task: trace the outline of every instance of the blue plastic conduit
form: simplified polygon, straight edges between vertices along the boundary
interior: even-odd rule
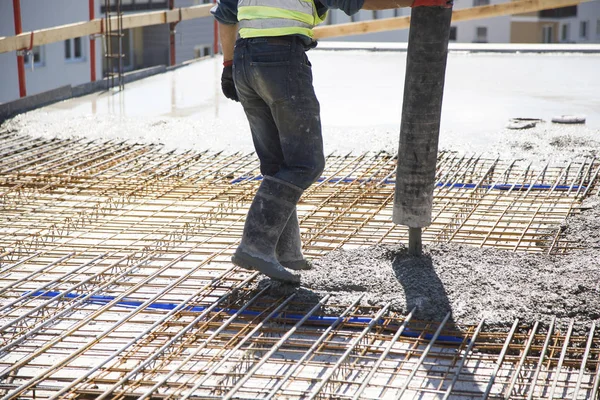
[[[586,190],[586,186],[574,185],[560,185],[538,184],[534,185],[526,184],[512,184],[506,183],[491,185],[478,185],[474,183],[461,183],[441,182],[436,184],[436,187],[447,188],[472,189],[477,187],[487,189],[502,190],[507,191],[512,189],[517,191],[528,190],[548,190],[552,189],[561,191],[570,190]],[[375,181],[372,179],[340,178],[332,178],[320,177],[317,182],[328,181],[334,183],[341,182],[343,183],[364,182]],[[240,177],[230,181],[231,185],[245,181],[259,181],[263,179],[262,176],[253,176],[251,177]],[[380,182],[387,184],[395,184],[395,180],[387,179]]]
[[[78,299],[86,296],[85,294],[63,293],[56,291],[37,291],[32,293],[27,291],[23,296],[51,298],[59,296],[68,299]],[[93,295],[86,301],[92,304],[104,305],[114,301],[115,296],[109,296]],[[309,321],[325,325],[332,325],[339,317],[325,316],[313,316],[308,318]],[[157,310],[171,310],[179,306],[174,303],[168,303],[154,302],[146,307]],[[141,306],[144,302],[124,299],[116,303],[115,306],[134,308]],[[464,339],[456,336],[439,336],[438,340],[443,342],[458,343],[463,343]],[[373,318],[360,317],[352,317],[347,319],[348,323],[369,324]],[[417,338],[422,336],[422,333],[405,329],[401,336]],[[183,309],[181,309],[190,312],[203,312],[207,307],[201,306],[191,306]],[[304,315],[286,313],[285,318],[296,321],[302,319]],[[257,311],[244,310],[241,315],[257,316],[262,313]],[[215,312],[223,311],[230,315],[234,314],[239,310],[231,309],[223,309],[215,308]],[[424,338],[430,341],[434,334],[425,334]]]

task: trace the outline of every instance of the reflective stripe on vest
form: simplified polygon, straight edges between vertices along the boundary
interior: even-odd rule
[[[271,36],[281,36],[295,34],[300,34],[313,38],[313,33],[312,28],[323,21],[326,15],[320,16],[316,15],[316,9],[313,0],[239,0],[238,5],[238,11],[239,31],[240,37],[245,38]]]

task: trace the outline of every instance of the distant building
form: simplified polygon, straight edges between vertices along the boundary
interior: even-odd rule
[[[62,42],[52,43],[33,48],[31,53],[25,56],[26,86],[27,94],[35,94],[69,84],[80,84],[90,81],[90,75],[89,38],[83,37]],[[21,0],[21,18],[22,28],[24,32],[88,20],[89,16],[88,2],[79,0]],[[0,70],[2,74],[0,81],[0,103],[9,101],[19,98],[19,88],[17,64],[17,58],[15,52],[0,54]],[[0,0],[0,36],[15,36],[15,30],[13,12],[13,2],[9,0]],[[102,46],[96,46],[96,66],[99,76],[101,76],[102,54]],[[100,12],[98,0],[96,8],[96,14]]]
[[[453,23],[450,32],[450,41],[464,43],[600,43],[600,0],[596,0],[574,6],[511,16],[505,16]],[[375,11],[368,11],[362,10],[353,17],[349,17],[340,10],[331,10],[326,24],[334,24],[411,15],[409,8],[395,10]],[[408,40],[408,29],[401,30],[366,34],[338,38],[324,39],[335,41],[365,41],[400,42]],[[454,0],[454,9],[459,9],[505,3],[511,0]]]
[[[328,16],[323,25],[333,25],[345,23],[374,20],[379,19],[407,16],[410,16],[410,9],[406,8],[399,8],[401,9],[372,11],[370,10],[361,10],[352,16],[346,15],[343,11],[335,9],[328,12]],[[408,28],[402,30],[398,30],[373,33],[322,39],[328,41],[353,41],[376,42],[404,42],[408,41]]]
[[[90,38],[86,36],[34,47],[25,57],[26,83],[27,95],[35,94],[66,85],[76,85],[91,81],[90,48]],[[122,42],[123,63],[125,71],[158,65],[168,65],[170,60],[170,36],[168,23],[125,30]],[[21,0],[21,23],[24,32],[89,20],[88,2],[81,0]],[[212,54],[214,37],[214,20],[209,17],[179,22],[176,26],[175,45],[177,63]],[[0,81],[0,104],[19,98],[19,88],[16,52],[0,53],[0,70],[2,74]],[[168,9],[169,1],[151,0],[122,0],[122,9],[125,14]],[[0,36],[13,36],[15,32],[13,12],[13,2],[9,0],[0,0]],[[103,37],[96,37],[96,74],[98,80],[106,74],[107,65],[103,56],[105,49]],[[204,4],[203,0],[174,0],[174,8]],[[94,12],[96,19],[104,16],[104,0],[94,0]],[[113,44],[116,49],[116,38],[112,38]]]
[[[160,65],[170,65],[170,28],[168,24],[160,24],[125,30],[123,41],[124,67],[125,71]],[[201,18],[179,22],[175,27],[175,36],[176,64],[196,58],[213,54],[214,30],[214,18]],[[122,0],[122,9],[125,14],[150,11],[165,10],[169,9],[169,1],[153,0]],[[174,0],[174,8],[185,7],[213,3],[209,0]],[[100,8],[102,16],[105,12],[104,0],[96,0],[102,4]],[[115,0],[111,0],[113,12]]]
[[[600,1],[582,3],[575,6],[518,15],[513,16],[511,20],[511,41],[517,43],[600,43]]]
[[[459,22],[451,25],[450,42],[484,43],[600,43],[600,0],[569,7],[518,15]],[[90,51],[90,37],[81,37],[33,48],[26,56],[26,83],[27,95],[35,94],[69,84],[74,85],[89,82],[91,78]],[[158,65],[168,65],[170,61],[170,28],[168,23],[125,30],[122,40],[123,65],[125,71]],[[24,32],[89,20],[88,2],[83,0],[20,0],[22,27]],[[177,64],[196,58],[210,55],[214,52],[215,24],[213,18],[201,18],[177,23],[175,31],[175,60]],[[16,54],[12,52],[0,54],[0,70],[2,74],[0,81],[0,103],[19,98],[19,89]],[[329,25],[410,15],[410,8],[392,10],[372,11],[362,10],[351,17],[339,10],[330,10],[325,24]],[[407,42],[408,38],[408,29],[326,39],[333,41]],[[122,9],[125,14],[149,11],[165,10],[169,8],[169,0],[122,0]],[[11,36],[15,35],[12,0],[0,0],[0,36]],[[96,37],[96,75],[98,80],[109,71],[104,56],[105,43],[103,37]],[[455,9],[503,3],[510,0],[455,0]],[[211,0],[174,0],[174,8],[185,7],[214,2]],[[104,0],[94,0],[94,14],[97,19],[104,15]]]

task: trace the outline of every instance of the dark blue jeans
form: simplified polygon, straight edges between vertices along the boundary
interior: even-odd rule
[[[320,107],[313,88],[311,65],[307,58],[302,40],[298,37],[288,36],[271,38],[238,39],[235,47],[233,68],[234,80],[240,101],[245,111],[250,125],[254,146],[260,161],[260,168],[263,175],[272,176],[304,189],[308,187],[320,177],[325,165],[320,117]]]

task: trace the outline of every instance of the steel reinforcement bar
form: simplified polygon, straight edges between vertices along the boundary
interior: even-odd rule
[[[340,314],[324,315],[327,296],[307,305],[292,294],[273,297],[257,275],[234,267],[228,260],[241,235],[246,211],[261,178],[254,154],[164,151],[160,146],[111,141],[42,139],[4,132],[0,136],[0,394],[0,398],[391,398],[414,396],[425,398],[594,398],[598,395],[600,340],[595,324],[587,335],[575,334],[571,327],[561,332],[552,321],[540,321],[530,328],[515,322],[510,332],[487,332],[484,324],[458,327],[416,320],[379,308],[342,305]],[[423,231],[424,243],[449,242],[519,251],[560,253],[578,251],[577,244],[564,239],[560,225],[566,217],[578,212],[582,198],[597,193],[600,164],[594,157],[536,166],[521,160],[504,160],[477,155],[442,152],[438,159],[433,224]],[[396,162],[391,154],[328,155],[324,176],[304,193],[298,208],[306,253],[316,258],[336,249],[406,241],[407,230],[391,223]]]

